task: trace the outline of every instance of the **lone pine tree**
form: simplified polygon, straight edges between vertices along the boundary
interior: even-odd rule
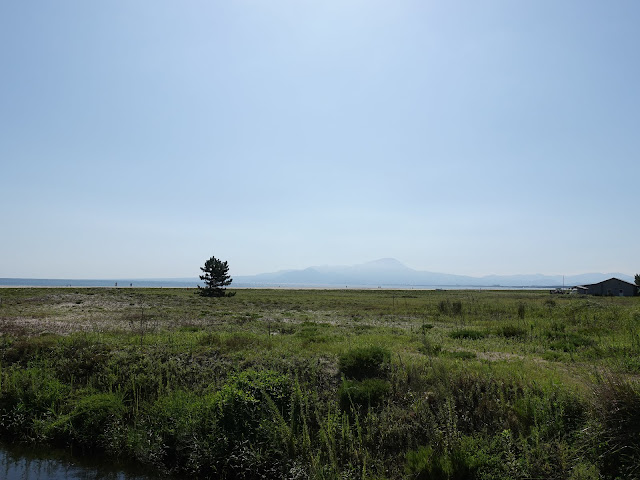
[[[232,293],[226,293],[226,287],[232,283],[232,279],[228,274],[228,264],[225,260],[224,262],[212,256],[212,257],[205,262],[204,267],[199,267],[203,273],[199,278],[204,281],[205,285],[204,287],[198,285],[198,291],[201,296],[215,297],[232,296]]]

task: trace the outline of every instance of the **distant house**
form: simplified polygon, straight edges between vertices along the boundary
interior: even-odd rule
[[[581,293],[600,296],[635,296],[638,292],[638,287],[631,283],[615,278],[611,278],[602,282],[586,285],[579,286],[575,288]]]

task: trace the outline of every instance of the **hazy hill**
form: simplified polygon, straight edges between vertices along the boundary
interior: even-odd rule
[[[250,276],[234,276],[231,287],[310,286],[325,286],[329,287],[348,286],[374,287],[378,286],[401,287],[410,286],[437,287],[489,287],[493,286],[514,287],[543,287],[572,286],[598,282],[613,277],[633,283],[634,279],[627,275],[619,273],[591,273],[564,277],[564,284],[562,275],[550,276],[541,274],[500,276],[496,275],[476,277],[416,270],[409,268],[394,258],[385,258],[361,264],[348,266],[315,266],[297,270],[287,270]],[[195,278],[144,279],[88,279],[84,280],[0,278],[0,285],[9,286],[84,286],[88,287],[111,286],[127,287],[131,284],[135,287],[194,287],[201,281]]]
[[[249,276],[234,276],[234,284],[273,285],[322,285],[333,286],[338,285],[383,286],[468,286],[472,287],[505,286],[521,286],[542,287],[563,285],[563,277],[559,275],[552,276],[539,274],[527,275],[512,275],[508,276],[494,275],[476,277],[416,270],[409,268],[394,258],[385,258],[361,264],[348,266],[315,266],[300,270],[288,270]],[[634,283],[630,276],[619,273],[589,273],[564,277],[564,285],[571,286],[597,282],[613,277]]]

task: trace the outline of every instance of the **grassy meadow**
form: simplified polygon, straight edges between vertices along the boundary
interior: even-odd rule
[[[640,297],[583,297],[531,291],[309,290],[240,290],[231,298],[204,298],[187,289],[75,288],[0,288],[0,437],[6,440],[70,447],[87,454],[98,452],[147,464],[161,472],[204,478],[370,479],[640,479]]]

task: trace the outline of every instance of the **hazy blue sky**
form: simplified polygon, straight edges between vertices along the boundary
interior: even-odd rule
[[[392,256],[415,269],[472,275],[526,273],[640,272],[640,2],[635,0],[427,1],[389,0],[133,1],[22,1],[0,2],[0,277],[114,278],[195,276],[211,254],[228,261],[234,275],[326,264],[353,264]]]

